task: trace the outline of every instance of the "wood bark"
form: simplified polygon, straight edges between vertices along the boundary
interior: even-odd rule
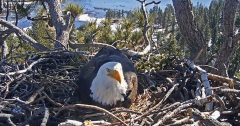
[[[2,46],[2,59],[6,58],[9,53],[8,47],[6,41],[3,41]]]
[[[204,64],[206,60],[206,42],[201,32],[198,28],[196,22],[194,18],[193,9],[192,5],[191,0],[172,0],[175,11],[177,22],[180,29],[180,31],[186,41],[190,51],[190,55],[189,59],[193,61],[197,56],[199,52],[203,49],[202,53],[199,58],[196,62],[198,64]]]
[[[142,29],[144,39],[147,44],[148,44],[146,48],[145,48],[141,54],[143,54],[143,55],[149,52],[150,51],[151,51],[152,44],[148,37],[148,29],[151,27],[148,22],[148,15],[146,10],[146,6],[154,3],[155,4],[159,4],[160,2],[161,1],[157,2],[153,1],[148,3],[146,3],[146,0],[142,0],[142,1],[140,0],[136,0],[139,1],[141,4],[141,8],[143,12],[143,14],[145,21],[143,31]]]
[[[143,31],[142,29],[144,39],[146,43],[147,41],[148,44],[146,48],[145,48],[143,52],[147,52],[146,53],[150,51],[151,49],[151,43],[149,39],[148,40],[148,36],[147,32],[150,27],[148,23],[148,16],[146,12],[146,7],[145,9],[146,3],[145,4],[146,0],[142,1],[138,1],[141,2],[142,5],[141,6],[143,13],[145,21]]]
[[[60,50],[68,50],[68,46],[69,34],[71,29],[70,22],[70,14],[69,12],[65,19],[66,20],[64,20],[61,7],[61,1],[59,0],[46,0],[49,6],[49,10],[51,17],[53,23],[56,30],[56,40],[58,40],[59,41],[55,41],[54,45],[55,49]]]
[[[39,43],[35,40],[33,39],[24,32],[23,30],[9,22],[3,19],[0,19],[0,24],[1,24],[9,29],[14,31],[18,36],[24,40],[29,44],[35,48],[40,51],[48,51],[49,49],[43,45]]]
[[[235,15],[237,11],[237,7],[239,2],[238,0],[226,0],[225,5],[223,12],[222,26],[223,40],[223,44],[221,45],[221,49],[219,52],[217,59],[215,63],[215,67],[218,68],[219,71],[213,71],[213,73],[224,76],[226,76],[226,71],[229,67],[229,66],[233,59],[237,49],[239,47],[239,43],[238,42],[240,38],[240,33],[235,33],[236,30],[235,25]],[[226,69],[225,67],[226,65]]]
[[[0,0],[0,15],[2,13],[3,9],[3,2],[4,1]]]

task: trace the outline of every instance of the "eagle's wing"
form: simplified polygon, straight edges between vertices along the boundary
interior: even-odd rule
[[[126,95],[124,101],[123,106],[127,108],[130,107],[130,106],[135,100],[138,93],[138,82],[136,73],[132,72],[128,72],[124,73],[124,75],[125,79],[128,84],[128,87]]]

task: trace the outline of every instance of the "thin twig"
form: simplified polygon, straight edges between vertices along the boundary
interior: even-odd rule
[[[193,103],[186,103],[188,104],[184,104],[180,106],[176,109],[170,113],[164,116],[160,121],[153,125],[154,126],[156,126],[163,125],[165,121],[166,121],[171,118],[175,116],[184,108],[190,107],[192,104]]]
[[[135,118],[135,120],[137,120],[147,115],[155,109],[158,108],[160,108],[161,104],[168,98],[176,86],[180,85],[179,84],[175,84],[166,94],[160,102],[149,110],[142,115]]]

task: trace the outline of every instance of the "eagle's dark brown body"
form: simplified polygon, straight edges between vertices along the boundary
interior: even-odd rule
[[[123,54],[120,50],[116,49],[106,49],[108,48],[100,50],[81,70],[77,84],[79,87],[77,94],[80,98],[81,103],[85,104],[89,104],[96,105],[102,107],[106,109],[110,109],[114,107],[129,107],[136,98],[136,97],[138,90],[138,82],[135,68],[131,61],[129,60],[127,56]],[[117,102],[117,104],[113,106],[107,106],[103,105],[100,103],[93,101],[92,97],[90,97],[91,93],[91,92],[90,88],[93,80],[95,78],[100,67],[107,62],[117,62],[121,63],[123,71],[124,77],[128,85],[127,92],[124,98],[124,102]]]

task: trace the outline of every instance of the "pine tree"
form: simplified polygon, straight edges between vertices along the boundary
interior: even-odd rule
[[[54,45],[53,43],[54,43],[51,39],[51,38],[55,38],[54,31],[55,29],[53,27],[49,27],[47,23],[48,23],[48,22],[41,20],[36,20],[32,22],[32,26],[30,30],[28,31],[29,37],[30,35],[33,39],[37,40],[40,43],[51,49],[53,49]],[[40,8],[38,9],[37,18],[42,16],[45,12],[43,8]],[[49,34],[51,36],[48,36],[48,32]]]
[[[110,25],[111,25],[111,20],[106,20],[102,21],[103,25],[98,27],[102,30],[98,33],[97,41],[103,43],[112,44],[114,41],[114,37],[112,33]]]
[[[220,45],[222,44],[220,32],[220,28],[221,16],[223,10],[224,4],[224,0],[213,0],[210,5],[209,8],[209,26],[211,30],[211,40],[213,48],[213,53],[219,50],[220,49]]]

